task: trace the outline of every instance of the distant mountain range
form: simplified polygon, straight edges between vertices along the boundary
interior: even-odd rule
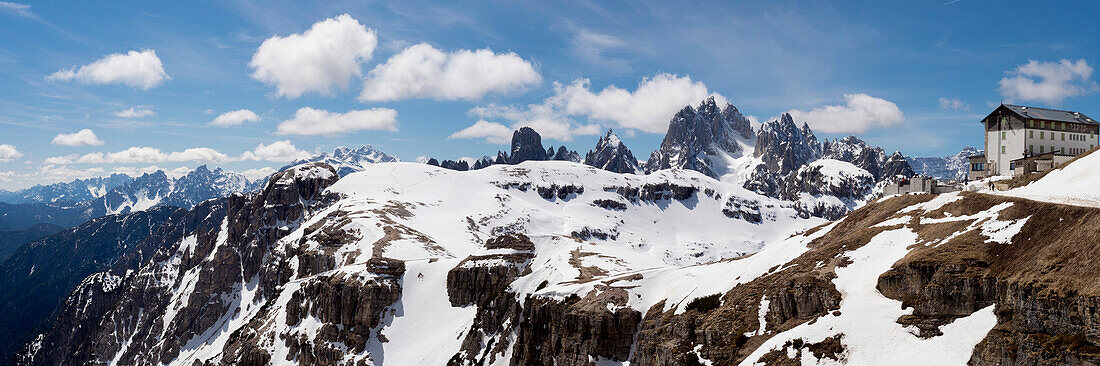
[[[966,146],[957,154],[944,157],[906,157],[907,160],[917,174],[924,175],[944,180],[954,180],[958,181],[967,179],[969,163],[968,158],[972,156],[980,155],[984,153],[983,151],[970,146]]]
[[[720,107],[713,97],[704,100],[697,106],[686,106],[673,117],[659,149],[653,152],[647,162],[639,162],[621,140],[610,129],[585,156],[583,164],[618,173],[649,174],[671,168],[697,171],[713,178],[737,184],[762,195],[794,202],[801,215],[836,218],[861,205],[874,196],[878,185],[897,176],[911,176],[916,174],[900,151],[888,155],[882,148],[870,146],[855,136],[829,141],[819,141],[807,124],[797,125],[788,113],[778,119],[764,123],[754,132],[749,121],[732,103]],[[581,162],[579,155],[564,148],[543,148],[539,134],[528,126],[513,132],[510,155],[499,151],[495,160],[485,157],[471,164],[466,161],[429,159],[428,164],[456,170],[480,169],[496,164],[518,164],[526,161],[559,160]]]
[[[477,159],[442,160],[427,159],[428,164],[455,170],[481,169],[494,164],[517,164],[527,161],[553,160],[579,162],[617,173],[647,174],[669,168],[694,170],[715,178],[736,183],[765,196],[803,202],[805,214],[834,218],[854,208],[871,196],[877,183],[895,176],[927,175],[943,179],[959,179],[966,175],[966,157],[981,152],[969,146],[954,157],[905,157],[899,153],[890,154],[853,136],[831,141],[819,141],[807,124],[797,125],[789,114],[764,123],[754,132],[747,118],[734,105],[719,106],[712,97],[695,106],[686,106],[673,117],[659,149],[653,152],[647,162],[638,161],[618,136],[609,130],[584,157],[565,147],[544,147],[539,133],[527,126],[514,131],[510,151]],[[43,221],[68,227],[94,217],[142,210],[161,205],[189,208],[200,202],[238,192],[255,191],[267,182],[267,178],[250,181],[241,174],[203,165],[179,178],[171,179],[163,170],[132,178],[122,174],[37,186],[14,192],[0,192],[0,202],[14,205],[0,206],[0,212],[34,212],[17,218],[0,217],[0,230],[18,230]],[[377,163],[398,162],[397,158],[368,145],[357,148],[340,148],[286,164],[279,171],[307,163],[321,162],[330,165],[343,177]],[[815,183],[854,184],[858,186],[831,187],[826,195]],[[836,179],[823,179],[819,176],[827,173],[844,174]],[[825,162],[810,167],[811,163],[822,159],[839,161],[841,165]],[[836,169],[819,170],[825,165]],[[855,178],[866,175],[871,179]]]

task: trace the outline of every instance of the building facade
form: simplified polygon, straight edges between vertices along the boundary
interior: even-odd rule
[[[975,173],[975,162],[971,162],[971,180],[976,179],[975,176],[1014,175],[1018,173],[1013,161],[1036,155],[1052,153],[1061,160],[1084,153],[1097,146],[1100,133],[1100,123],[1081,113],[1077,112],[1023,106],[1002,104],[982,120],[985,132],[985,160],[982,173]]]

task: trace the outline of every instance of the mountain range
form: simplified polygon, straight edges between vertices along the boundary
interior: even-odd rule
[[[419,163],[389,163],[340,177],[335,168],[319,161],[277,172],[259,191],[209,201],[168,222],[104,270],[87,276],[61,304],[52,323],[22,348],[15,360],[17,364],[240,364],[511,365],[841,364],[1086,364],[1100,361],[1089,333],[1100,325],[1089,313],[1097,294],[1087,275],[1097,265],[1093,250],[1099,198],[1090,191],[1100,165],[1100,155],[1090,154],[1014,190],[892,196],[867,203],[833,221],[803,215],[795,202],[774,198],[690,169],[665,169],[645,175],[621,174],[563,161],[528,161],[461,172]],[[827,149],[800,128],[793,154],[813,161],[773,172],[804,181],[837,175],[867,161],[882,161],[879,177],[896,173],[897,153],[884,158],[847,147],[860,145],[851,140]],[[876,179],[870,171],[859,167],[862,179]]]
[[[966,146],[957,154],[944,157],[906,157],[907,160],[917,174],[928,176],[944,180],[963,181],[967,180],[969,164],[968,157],[985,154],[983,151],[970,146]]]
[[[515,130],[509,151],[482,158],[404,163],[370,146],[337,150],[294,162],[268,177],[251,183],[234,173],[203,166],[175,180],[158,171],[108,187],[103,179],[34,188],[11,196],[28,201],[8,206],[65,207],[104,216],[29,240],[0,265],[0,310],[7,314],[0,352],[16,364],[438,364],[461,365],[538,364],[713,364],[844,361],[871,364],[888,362],[866,349],[891,345],[901,354],[934,354],[935,361],[1002,364],[1010,347],[1030,349],[1029,343],[1014,343],[1036,325],[1055,335],[1076,329],[1028,315],[1018,322],[993,308],[1024,312],[1043,306],[1023,294],[994,294],[979,278],[1009,285],[1029,269],[972,268],[973,277],[926,277],[921,266],[936,273],[973,265],[963,257],[940,258],[942,252],[972,251],[980,260],[998,246],[1016,242],[1020,231],[1052,236],[1045,227],[1028,226],[1028,211],[1003,211],[1013,205],[1033,209],[1026,200],[957,193],[935,197],[912,195],[878,200],[881,184],[918,173],[900,152],[890,154],[855,137],[819,141],[809,126],[785,114],[754,129],[736,107],[709,98],[676,114],[659,149],[642,163],[610,129],[584,157],[564,147],[545,147],[535,129]],[[946,286],[979,295],[961,305],[934,292]],[[1078,347],[1064,354],[1089,359]],[[93,198],[73,202],[78,191]],[[921,173],[937,163],[928,159]]]

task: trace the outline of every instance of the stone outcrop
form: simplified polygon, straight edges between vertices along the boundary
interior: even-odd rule
[[[508,164],[517,164],[526,161],[532,160],[536,161],[547,160],[549,154],[542,144],[541,136],[533,129],[529,127],[522,127],[514,132],[511,141],[511,146],[510,155],[507,159]]]
[[[970,364],[980,365],[1100,364],[1100,292],[1092,279],[1091,268],[1098,264],[1095,256],[1083,254],[1097,250],[1095,225],[1100,225],[1100,216],[1095,208],[1068,206],[1009,198],[1012,206],[1000,212],[998,220],[1017,220],[1030,217],[1008,245],[991,242],[972,231],[957,237],[949,244],[918,248],[879,278],[878,288],[885,296],[901,301],[905,307],[913,309],[913,313],[898,319],[899,323],[916,326],[924,338],[941,335],[939,327],[991,305],[995,306],[997,325],[975,349]],[[945,206],[940,212],[958,216],[984,210],[1004,202],[1003,198],[968,193],[964,199]],[[930,238],[944,235],[932,228],[924,228],[917,233]],[[1033,216],[1042,211],[1041,217]]]

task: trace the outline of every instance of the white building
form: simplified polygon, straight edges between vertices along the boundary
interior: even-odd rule
[[[1002,104],[981,121],[985,128],[985,163],[972,160],[971,179],[994,175],[1014,175],[1027,169],[1016,169],[1013,162],[1022,158],[1053,152],[1054,161],[1066,161],[1077,155],[1087,152],[1098,145],[1098,133],[1100,133],[1100,123],[1078,112]]]

